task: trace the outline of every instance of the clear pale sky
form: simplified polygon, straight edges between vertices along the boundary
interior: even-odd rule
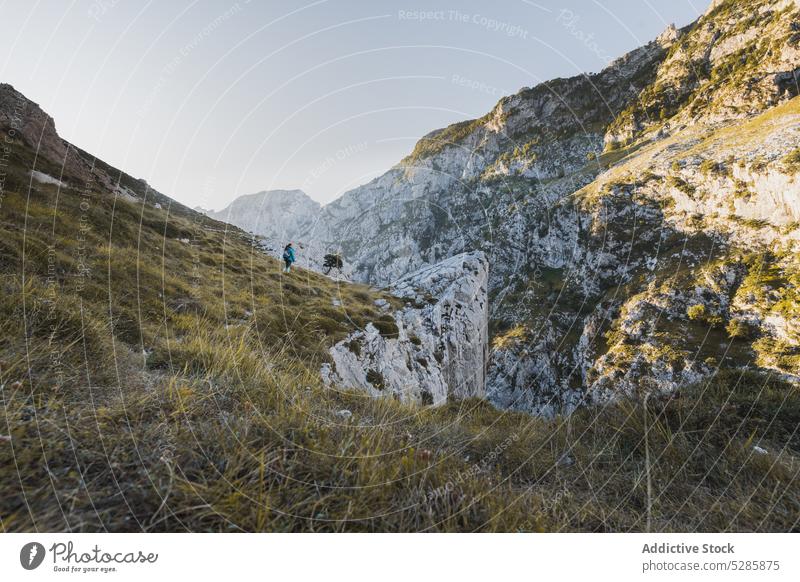
[[[460,1],[308,0],[228,1],[173,0],[168,2],[121,0],[0,0],[4,34],[0,81],[10,83],[53,116],[62,137],[188,205],[219,209],[237,196],[272,188],[301,188],[322,204],[387,170],[411,150],[416,139],[434,129],[488,112],[500,97],[551,78],[599,71],[612,59],[655,38],[668,24],[687,25],[705,10],[709,0],[535,0]]]

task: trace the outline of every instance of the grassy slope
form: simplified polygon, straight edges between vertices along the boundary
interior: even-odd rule
[[[727,376],[675,399],[643,405],[628,403],[552,421],[499,412],[479,400],[453,403],[439,409],[419,409],[322,388],[316,371],[327,346],[350,329],[380,316],[370,308],[377,291],[339,284],[305,271],[283,278],[276,261],[253,251],[238,231],[225,232],[196,216],[169,217],[166,211],[97,194],[81,210],[81,192],[46,186],[27,193],[5,192],[0,209],[3,237],[0,349],[2,396],[0,455],[0,526],[5,530],[218,531],[249,530],[643,530],[648,519],[644,455],[651,455],[651,528],[674,530],[791,530],[799,512],[796,483],[800,397],[796,389],[758,376]],[[354,412],[348,423],[334,413],[344,407]],[[82,251],[78,228],[84,218],[86,245]],[[770,451],[766,456],[752,452],[756,443]],[[331,306],[336,297],[345,308]]]

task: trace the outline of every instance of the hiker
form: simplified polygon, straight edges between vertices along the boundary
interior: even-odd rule
[[[285,264],[284,273],[289,273],[291,269],[291,265],[295,262],[295,255],[294,250],[291,243],[286,245],[283,254],[283,259]]]

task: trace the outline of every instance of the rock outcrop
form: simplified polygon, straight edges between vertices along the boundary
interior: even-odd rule
[[[58,136],[53,119],[36,104],[14,89],[11,85],[2,83],[0,87],[0,129],[5,135],[6,143],[20,142],[35,152],[41,162],[49,164],[48,169],[57,178],[68,178],[86,180],[89,174],[89,169],[73,147]]]
[[[458,255],[404,277],[391,287],[391,292],[405,301],[405,306],[391,314],[386,320],[368,324],[364,330],[354,333],[330,349],[332,363],[323,367],[322,376],[329,385],[361,388],[376,397],[389,396],[408,402],[432,405],[442,404],[450,398],[484,397],[485,371],[488,348],[488,300],[487,296],[488,266],[484,253],[476,252]]]

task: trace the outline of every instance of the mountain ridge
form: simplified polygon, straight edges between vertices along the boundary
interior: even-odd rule
[[[321,206],[300,189],[275,189],[239,196],[223,209],[216,211],[205,211],[206,215],[232,224],[268,239],[289,242],[294,240],[312,224],[320,210]]]

